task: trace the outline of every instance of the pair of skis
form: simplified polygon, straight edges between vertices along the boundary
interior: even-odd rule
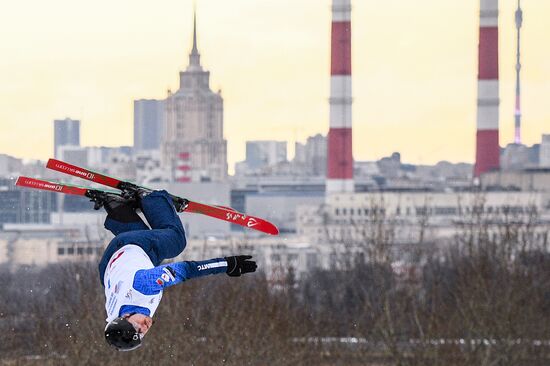
[[[129,196],[137,189],[148,189],[129,182],[120,180],[80,167],[55,159],[50,159],[47,163],[47,168],[103,185],[119,190],[117,191],[97,189],[53,182],[22,176],[17,179],[16,185],[19,186],[88,197],[93,200],[98,198],[106,194],[115,194],[123,196]],[[277,227],[266,220],[241,213],[231,208],[222,206],[203,204],[171,195],[175,202],[184,202],[180,212],[185,212],[201,214],[276,236],[278,232]]]

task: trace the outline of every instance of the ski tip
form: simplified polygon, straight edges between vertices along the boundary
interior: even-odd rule
[[[275,236],[279,234],[279,230],[278,229],[275,225],[271,224],[270,226],[266,228],[265,232],[271,235],[273,235]]]
[[[60,162],[58,160],[51,158],[49,158],[46,164],[47,169],[48,168],[51,168],[56,162]]]
[[[37,179],[24,176],[19,176],[16,181],[14,185],[21,187],[35,187],[38,183],[38,185],[44,183],[44,182],[48,183],[48,182]]]

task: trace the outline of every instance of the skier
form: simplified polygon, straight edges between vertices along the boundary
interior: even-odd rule
[[[117,195],[107,194],[93,199],[96,210],[103,206],[108,213],[104,226],[115,235],[103,254],[99,264],[100,280],[105,289],[107,320],[105,335],[106,341],[120,351],[128,351],[141,347],[141,341],[153,323],[152,318],[160,302],[164,288],[175,285],[192,278],[212,274],[225,273],[232,277],[255,271],[257,267],[251,256],[239,255],[200,261],[186,261],[160,265],[163,260],[175,257],[183,251],[186,245],[185,232],[176,212],[186,204],[185,200],[175,202],[166,191],[151,191],[138,189],[133,197],[125,198]],[[140,208],[152,229],[144,223],[136,212]]]

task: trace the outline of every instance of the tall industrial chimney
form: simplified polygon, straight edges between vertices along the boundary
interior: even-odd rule
[[[478,177],[485,172],[498,169],[500,165],[499,128],[499,92],[498,69],[498,0],[480,0],[480,24],[478,56],[478,90],[477,113],[476,158],[474,176]]]
[[[326,193],[354,192],[353,171],[352,140],[352,112],[351,108],[352,100],[351,59],[351,7],[350,0],[333,0],[332,9],[331,54],[330,110],[330,127],[328,135],[327,170]]]

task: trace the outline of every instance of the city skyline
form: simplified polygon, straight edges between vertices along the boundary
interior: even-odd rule
[[[143,98],[163,98],[168,88],[176,91],[178,73],[185,68],[192,41],[192,2],[170,2],[164,7],[124,2],[109,7],[110,12],[102,14],[108,5],[103,0],[93,6],[57,1],[58,9],[38,2],[35,13],[28,15],[22,5],[13,3],[1,19],[0,29],[13,37],[0,41],[0,48],[12,56],[0,61],[0,96],[6,105],[0,111],[2,153],[24,158],[46,159],[51,156],[53,144],[52,120],[68,117],[82,121],[81,131],[82,145],[132,145],[133,100]],[[440,160],[474,162],[479,2],[440,4],[433,0],[425,0],[414,4],[395,1],[387,3],[353,1],[352,63],[354,90],[354,156],[356,160],[373,160],[397,151],[412,163],[433,163]],[[221,88],[225,103],[225,136],[228,141],[228,162],[230,167],[244,158],[245,140],[276,139],[289,141],[290,146],[318,133],[327,134],[329,122],[330,48],[331,2],[304,0],[297,5],[288,1],[270,2],[236,1],[229,5],[217,0],[198,2],[198,29],[203,64],[212,74],[212,90]],[[550,112],[542,102],[550,90],[550,65],[546,60],[548,51],[536,45],[544,41],[544,14],[548,14],[550,4],[522,3],[525,16],[522,32],[522,108],[524,113],[523,140],[528,145],[540,142],[541,134],[550,132]],[[513,142],[514,124],[515,36],[514,16],[515,2],[499,1],[501,147]],[[101,28],[89,19],[95,15],[103,20]],[[136,8],[131,17],[122,15],[132,7]],[[258,128],[258,120],[263,120],[265,128]],[[30,27],[21,23],[23,14]]]

